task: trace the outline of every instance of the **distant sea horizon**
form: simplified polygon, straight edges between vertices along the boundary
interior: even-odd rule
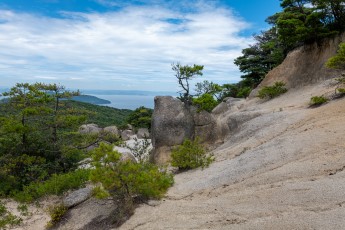
[[[179,95],[175,92],[167,91],[154,91],[132,90],[93,90],[87,89],[89,90],[80,89],[81,95],[88,95],[98,97],[98,98],[107,100],[111,102],[110,104],[99,104],[102,106],[107,106],[116,108],[121,109],[128,109],[133,110],[141,106],[154,109],[154,96],[173,96],[175,97]],[[0,93],[3,92],[10,90],[6,87],[0,87]]]
[[[154,107],[154,100],[155,96],[177,96],[177,92],[159,91],[150,91],[128,90],[80,90],[82,94],[94,96],[103,99],[107,100],[111,102],[110,104],[99,104],[102,106],[107,106],[116,108],[121,109],[128,109],[133,110],[141,106],[153,109]]]

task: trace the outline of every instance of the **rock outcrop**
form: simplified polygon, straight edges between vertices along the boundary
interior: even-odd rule
[[[326,40],[320,44],[315,43],[315,44],[303,46],[290,52],[285,59],[280,65],[269,72],[259,86],[250,94],[250,98],[255,97],[260,89],[265,86],[273,85],[275,82],[280,81],[285,82],[287,88],[294,88],[309,85],[317,82],[335,77],[339,75],[340,71],[336,70],[331,70],[324,66],[328,59],[336,54],[339,44],[345,41],[345,34],[342,35],[331,39]]]
[[[65,207],[70,208],[75,206],[85,201],[91,197],[92,193],[92,187],[85,187],[72,192],[65,197],[62,202]]]
[[[238,127],[243,123],[257,116],[256,114],[248,112],[248,115],[236,117],[231,115],[231,113],[226,113],[226,117],[223,111],[237,111],[245,101],[244,99],[227,98],[210,113],[205,111],[197,112],[197,108],[190,106],[185,106],[185,104],[179,100],[170,96],[168,97],[155,97],[155,105],[152,122],[152,141],[154,149],[153,148],[152,160],[157,163],[162,164],[167,163],[170,159],[170,154],[173,147],[182,144],[185,139],[191,139],[198,137],[203,144],[208,146],[216,144],[222,143],[225,137],[229,135],[230,131]]]
[[[146,128],[139,128],[137,132],[137,138],[141,139],[145,139],[146,137],[146,139],[150,138],[150,134],[148,129]]]
[[[117,135],[115,136],[120,136],[120,132],[118,128],[116,127],[118,126],[108,126],[107,128],[106,126],[103,130],[103,133],[108,134]]]
[[[157,163],[165,163],[170,160],[170,154],[172,147],[182,144],[185,139],[188,138],[190,139],[194,137],[194,122],[193,115],[184,103],[177,99],[171,96],[165,96],[163,97],[155,97],[155,106],[152,118],[151,132],[152,134],[152,142],[154,149],[152,156],[152,160]]]
[[[100,134],[100,133],[102,130],[103,129],[97,126],[99,125],[95,124],[87,124],[80,126],[79,131],[79,133],[84,134]]]
[[[125,130],[121,132],[121,139],[124,141],[126,141],[130,139],[131,137],[132,136],[136,134],[131,130]]]

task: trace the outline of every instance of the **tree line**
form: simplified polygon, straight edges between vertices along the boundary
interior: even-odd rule
[[[239,83],[230,85],[234,91],[240,91],[244,88],[248,88],[253,89],[259,84],[270,70],[282,63],[288,53],[294,49],[305,44],[317,43],[321,46],[324,39],[338,35],[345,31],[345,0],[280,0],[282,11],[275,14],[267,18],[266,21],[271,27],[271,28],[254,36],[255,43],[242,50],[242,56],[235,59],[235,63],[243,74]],[[236,94],[237,98],[243,96]]]

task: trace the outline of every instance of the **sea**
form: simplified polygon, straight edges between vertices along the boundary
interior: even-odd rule
[[[116,108],[121,109],[128,109],[133,110],[141,106],[154,109],[154,100],[155,96],[172,96],[176,97],[178,95],[176,92],[158,91],[157,92],[151,91],[143,91],[109,90],[108,91],[102,90],[89,90],[82,93],[103,99],[107,100],[111,102],[110,104],[106,104],[102,105]]]
[[[143,106],[149,108],[154,108],[154,97],[156,96],[148,95],[103,95],[87,94],[93,96],[110,101],[111,103],[112,104],[108,104],[100,105],[105,106],[107,106],[116,108],[121,109],[128,109],[133,110],[141,106]]]

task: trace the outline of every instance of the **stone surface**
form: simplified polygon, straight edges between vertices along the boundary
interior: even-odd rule
[[[194,137],[194,123],[193,116],[188,108],[179,100],[170,96],[163,97],[155,97],[155,106],[152,118],[152,123],[151,127],[152,131],[152,142],[154,147],[153,154],[153,160],[157,163],[166,163],[170,158],[170,153],[171,147],[182,144],[185,138],[189,138],[190,139]]]
[[[79,133],[84,134],[99,134],[102,130],[103,129],[97,126],[99,125],[93,124],[86,124],[79,127]]]
[[[122,155],[120,160],[122,161],[126,161],[129,160],[134,162],[138,162],[137,161],[133,155],[130,149],[129,149],[125,147],[114,146],[114,150],[118,151]]]
[[[103,130],[103,131],[106,135],[107,133],[115,135],[120,136],[120,133],[118,128],[116,127],[118,126],[107,126],[109,127],[105,127]]]
[[[65,207],[70,208],[75,206],[83,202],[91,197],[92,193],[92,187],[85,187],[72,192],[65,197],[62,202]]]
[[[137,138],[141,139],[145,139],[146,137],[146,139],[150,138],[150,134],[148,129],[146,128],[139,128],[137,132]]]
[[[136,134],[131,130],[125,130],[121,132],[121,139],[124,141],[126,141],[132,138],[130,137]]]
[[[341,71],[329,69],[324,65],[328,59],[336,54],[339,44],[345,41],[345,33],[341,36],[336,37],[333,39],[327,39],[321,44],[314,44],[300,47],[290,52],[285,59],[280,65],[269,72],[264,79],[256,89],[252,91],[249,97],[251,98],[255,97],[260,89],[265,86],[273,85],[275,82],[280,81],[285,82],[287,88],[292,88],[306,86],[317,82],[335,77],[339,75]]]

